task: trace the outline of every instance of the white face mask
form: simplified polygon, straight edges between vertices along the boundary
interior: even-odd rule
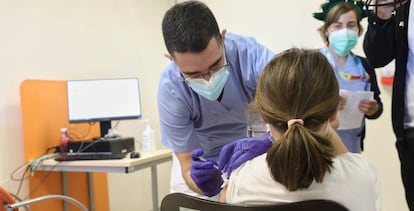
[[[225,66],[220,70],[218,71],[213,73],[208,81],[204,79],[190,79],[186,80],[188,84],[195,92],[211,101],[217,100],[221,93],[228,78],[229,73],[226,66]]]

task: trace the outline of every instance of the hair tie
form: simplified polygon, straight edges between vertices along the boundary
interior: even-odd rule
[[[293,124],[297,124],[295,123],[299,124],[304,125],[304,121],[301,119],[292,119],[288,121],[287,122],[288,128]]]

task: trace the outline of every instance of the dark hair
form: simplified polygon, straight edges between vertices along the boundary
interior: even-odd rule
[[[174,57],[174,52],[178,52],[182,53],[187,52],[201,52],[206,48],[212,38],[214,37],[219,41],[221,41],[221,37],[218,25],[212,12],[204,3],[197,1],[186,1],[181,3],[176,4],[165,13],[162,23],[162,28],[165,45],[170,55]]]
[[[329,43],[328,36],[327,38],[326,32],[330,25],[336,22],[340,17],[342,15],[349,12],[350,11],[354,11],[357,17],[358,34],[359,36],[362,34],[363,30],[363,26],[360,24],[361,18],[360,14],[356,8],[356,7],[348,3],[345,2],[343,3],[338,4],[331,9],[329,11],[324,22],[324,25],[319,28],[318,30],[322,38],[325,43]]]
[[[277,55],[266,65],[259,78],[254,105],[264,120],[270,124],[277,130],[284,134],[280,139],[275,141],[266,158],[271,173],[274,179],[282,184],[290,191],[309,187],[312,181],[321,182],[326,172],[332,167],[334,152],[333,146],[326,136],[315,133],[335,112],[339,101],[339,90],[337,80],[331,66],[324,55],[316,50],[311,50],[292,48]],[[305,124],[293,124],[288,129],[287,120],[301,118]]]

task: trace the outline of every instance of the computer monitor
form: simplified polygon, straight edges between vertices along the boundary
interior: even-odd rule
[[[71,123],[94,122],[99,122],[101,137],[104,137],[108,132],[111,127],[111,120],[140,119],[142,115],[141,112],[141,106],[139,86],[139,82],[138,78],[121,78],[119,79],[105,79],[83,80],[67,80],[67,93],[69,122]]]

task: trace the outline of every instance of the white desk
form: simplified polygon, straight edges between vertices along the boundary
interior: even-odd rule
[[[156,166],[161,163],[169,161],[172,159],[172,151],[168,149],[159,149],[152,152],[146,153],[141,152],[141,158],[129,158],[128,154],[124,159],[104,160],[96,160],[74,161],[70,161],[58,162],[53,159],[49,159],[42,161],[40,165],[35,169],[38,171],[51,171],[74,172],[109,172],[128,173],[136,171],[144,168],[151,167],[152,192],[153,206],[154,211],[160,210],[158,208],[158,193],[157,174],[157,170]],[[93,200],[90,200],[91,206],[91,211],[95,210]],[[90,188],[90,198],[93,199],[93,188]],[[66,184],[62,184],[65,186],[63,188],[65,193],[65,189]],[[89,176],[89,180],[93,177]],[[89,182],[90,186],[93,183]]]

